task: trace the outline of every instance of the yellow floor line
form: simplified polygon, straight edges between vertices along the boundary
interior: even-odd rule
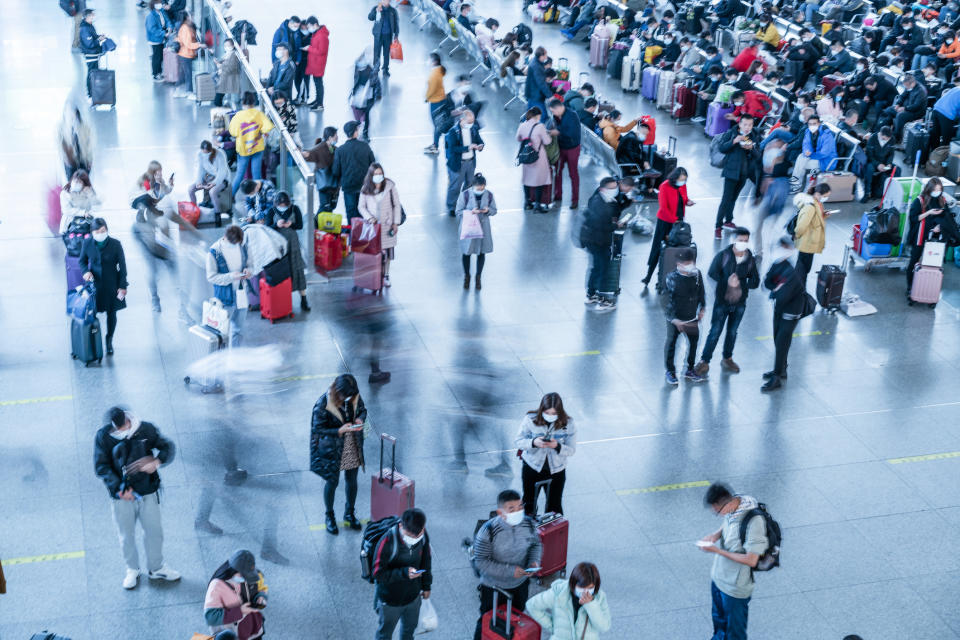
[[[4,566],[54,561],[72,559],[76,559],[85,557],[85,551],[70,552],[24,557],[4,559],[0,562]]]
[[[321,374],[312,374],[277,378],[272,381],[275,382],[299,381],[321,379],[332,379],[341,374],[338,373],[323,373]]]
[[[689,482],[670,484],[643,488],[625,489],[617,490],[616,494],[622,496],[640,494],[661,492],[700,487],[706,487],[710,485],[710,481],[694,481]]]
[[[918,462],[956,458],[960,458],[960,451],[956,451],[950,452],[923,455],[889,459],[886,461],[891,464],[898,464]]]
[[[66,401],[73,400],[72,395],[65,395],[61,396],[55,396],[12,400],[0,401],[0,406],[10,406],[28,404]]]

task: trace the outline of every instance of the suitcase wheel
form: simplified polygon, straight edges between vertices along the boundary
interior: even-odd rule
[[[358,287],[357,286],[353,286],[352,289],[353,292],[357,292],[358,291]]]
[[[931,303],[927,306],[932,309],[936,308],[937,304],[938,303]]]
[[[915,304],[913,300],[912,299],[908,299],[908,306],[913,306]]]
[[[75,354],[71,354],[71,358],[74,360],[78,359],[77,358],[77,355]]]

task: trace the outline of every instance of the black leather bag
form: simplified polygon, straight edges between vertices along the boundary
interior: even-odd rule
[[[285,255],[264,266],[264,278],[269,286],[275,286],[287,279],[291,277],[291,269],[289,257]]]

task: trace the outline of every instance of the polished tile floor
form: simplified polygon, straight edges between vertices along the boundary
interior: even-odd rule
[[[131,0],[99,3],[98,27],[120,45],[109,61],[118,78],[118,108],[92,113],[97,139],[94,184],[105,200],[104,214],[127,249],[130,274],[129,309],[121,313],[114,358],[88,370],[71,361],[63,305],[63,247],[42,224],[43,193],[58,175],[53,133],[66,95],[83,82],[83,63],[69,52],[70,23],[51,3],[9,2],[1,22],[4,91],[0,103],[6,134],[0,169],[6,207],[0,215],[0,263],[7,276],[0,290],[0,548],[10,593],[0,597],[0,640],[20,640],[45,627],[77,640],[111,637],[179,640],[204,629],[201,601],[211,572],[236,547],[253,549],[271,587],[267,626],[271,637],[356,639],[373,637],[372,588],[357,577],[358,534],[323,532],[322,482],[308,471],[309,409],[336,372],[356,372],[370,412],[371,436],[383,431],[400,437],[398,466],[417,481],[417,504],[427,511],[436,556],[434,596],[442,623],[437,638],[468,638],[476,605],[475,580],[458,544],[505,486],[520,486],[511,440],[522,415],[546,391],[559,391],[578,422],[582,443],[570,466],[564,505],[571,523],[569,561],[598,563],[614,614],[613,638],[691,639],[709,637],[709,560],[691,544],[717,523],[701,506],[702,481],[722,479],[768,503],[784,527],[783,568],[759,577],[750,615],[751,638],[827,640],[858,632],[867,640],[960,638],[960,442],[958,273],[946,266],[944,299],[935,310],[907,308],[902,273],[851,271],[847,287],[878,307],[878,314],[856,318],[818,314],[800,323],[785,389],[763,396],[760,375],[772,363],[771,305],[761,292],[751,296],[735,354],[742,374],[713,373],[707,384],[664,387],[661,308],[640,286],[650,237],[628,237],[619,310],[594,316],[582,304],[586,255],[568,244],[569,210],[534,216],[523,212],[514,136],[519,109],[501,110],[505,95],[478,89],[491,104],[482,118],[488,146],[478,161],[500,206],[482,292],[462,291],[456,225],[443,214],[444,163],[419,151],[430,142],[422,63],[440,38],[430,28],[418,32],[400,9],[405,62],[396,66],[372,117],[373,148],[399,186],[410,220],[400,231],[392,288],[381,298],[353,294],[347,267],[330,280],[311,276],[312,313],[272,326],[251,316],[246,328],[251,345],[278,344],[289,372],[281,394],[224,399],[183,388],[187,335],[176,319],[174,282],[161,282],[162,314],[151,313],[143,257],[130,236],[127,195],[134,179],[152,158],[177,174],[178,200],[192,175],[195,150],[207,133],[208,110],[173,98],[171,87],[151,83],[142,14]],[[175,440],[180,455],[162,471],[166,558],[184,577],[179,584],[146,584],[126,593],[108,500],[92,469],[92,438],[105,408],[124,402]],[[304,140],[346,119],[352,61],[371,38],[364,3],[235,0],[234,15],[254,22],[260,33],[253,64],[267,72],[271,32],[290,13],[316,14],[332,31],[325,113],[301,113]],[[718,248],[709,234],[721,187],[699,128],[671,125],[661,113],[660,139],[676,134],[695,206],[690,212],[703,267]],[[385,319],[384,367],[394,374],[387,386],[367,385],[370,316]],[[534,25],[535,42],[570,60],[574,77],[587,67],[585,45],[563,42],[554,26]],[[836,264],[859,207],[848,205],[830,220],[825,260]],[[506,29],[520,20],[519,0],[481,0],[480,12],[498,17]],[[594,71],[594,81],[631,116],[651,109]],[[237,464],[251,475],[241,486],[226,486],[223,472]],[[206,511],[223,535],[195,531],[194,518]],[[582,168],[585,201],[601,173],[587,163]],[[445,60],[453,75],[470,69],[461,52]],[[359,512],[368,511],[369,479],[361,484]],[[749,224],[752,217],[745,199],[736,216]],[[371,437],[365,453],[373,461],[378,453]]]

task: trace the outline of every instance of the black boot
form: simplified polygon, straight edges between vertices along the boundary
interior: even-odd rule
[[[334,512],[327,512],[325,521],[326,527],[326,531],[330,534],[334,535],[338,535],[339,531],[338,525],[335,516]]]
[[[482,288],[481,283],[481,276],[478,274],[475,279],[475,289],[479,291]]]
[[[344,517],[344,521],[347,526],[351,529],[356,530],[361,530],[362,526],[360,522],[355,515],[354,510],[350,510],[345,513]]]
[[[112,336],[107,336],[106,339],[106,354],[108,355],[112,355],[115,353],[114,352],[112,344]]]
[[[306,296],[304,295],[305,296],[301,296],[300,305],[301,310],[305,312],[307,312],[311,311],[311,308],[308,303]]]
[[[463,288],[468,291],[470,284],[470,276],[469,274],[465,274]]]

